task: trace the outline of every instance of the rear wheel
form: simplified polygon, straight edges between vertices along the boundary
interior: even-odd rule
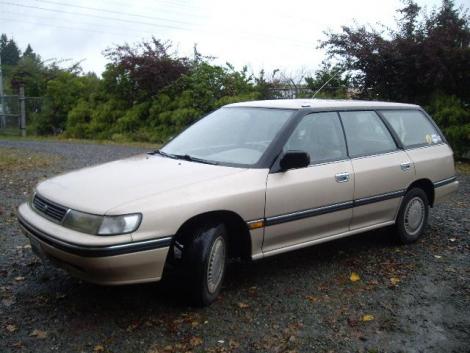
[[[426,194],[421,188],[413,188],[407,192],[401,205],[395,226],[399,241],[405,244],[408,244],[416,241],[423,233],[427,224],[429,209],[429,202]]]
[[[227,234],[225,226],[221,223],[211,224],[207,223],[197,228],[185,247],[183,256],[185,264],[185,271],[187,276],[193,303],[198,306],[206,306],[212,303],[217,297],[220,292],[225,272],[227,256]]]

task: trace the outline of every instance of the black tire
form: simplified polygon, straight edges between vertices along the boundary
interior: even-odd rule
[[[429,212],[429,201],[425,192],[420,188],[412,188],[404,196],[396,221],[395,228],[398,240],[403,244],[409,244],[418,240],[423,233],[427,225]],[[413,215],[418,215],[410,220]],[[421,218],[419,215],[422,212]]]
[[[183,258],[185,270],[193,305],[201,307],[209,305],[214,302],[220,292],[224,278],[227,259],[227,232],[224,224],[219,223],[211,224],[204,224],[194,230],[193,235],[185,246]],[[221,263],[222,268],[221,271],[215,270],[214,281],[209,280],[213,277],[209,273],[210,269],[214,269],[214,262]],[[214,260],[215,253],[219,254],[223,246],[223,261]],[[216,269],[220,269],[217,265]],[[218,284],[214,286],[214,282]]]

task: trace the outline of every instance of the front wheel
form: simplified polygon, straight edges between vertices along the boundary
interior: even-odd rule
[[[400,242],[404,244],[408,244],[416,241],[423,233],[427,224],[429,211],[429,202],[426,194],[421,188],[413,188],[406,193],[402,202],[396,222],[395,228]]]
[[[227,254],[227,234],[225,226],[221,223],[217,224],[204,224],[194,231],[194,236],[187,246],[184,254],[188,279],[193,302],[196,306],[206,306],[212,303],[217,297],[221,289],[223,280],[225,273]]]

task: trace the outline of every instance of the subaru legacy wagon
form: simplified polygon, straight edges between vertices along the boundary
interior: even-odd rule
[[[30,200],[18,208],[18,219],[36,254],[51,261],[79,278],[99,284],[125,284],[159,281],[164,273],[181,273],[196,305],[207,305],[214,301],[221,289],[228,259],[237,258],[254,260],[387,226],[394,227],[397,240],[403,243],[415,242],[424,232],[430,208],[457,189],[453,153],[445,138],[428,114],[417,105],[366,101],[302,100],[254,101],[227,105],[199,120],[157,151],[67,173],[39,183]]]

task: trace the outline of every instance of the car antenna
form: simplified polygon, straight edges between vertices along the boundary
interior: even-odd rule
[[[317,94],[333,79],[341,73],[345,71],[339,71],[333,75],[313,94],[312,99],[314,99]]]

